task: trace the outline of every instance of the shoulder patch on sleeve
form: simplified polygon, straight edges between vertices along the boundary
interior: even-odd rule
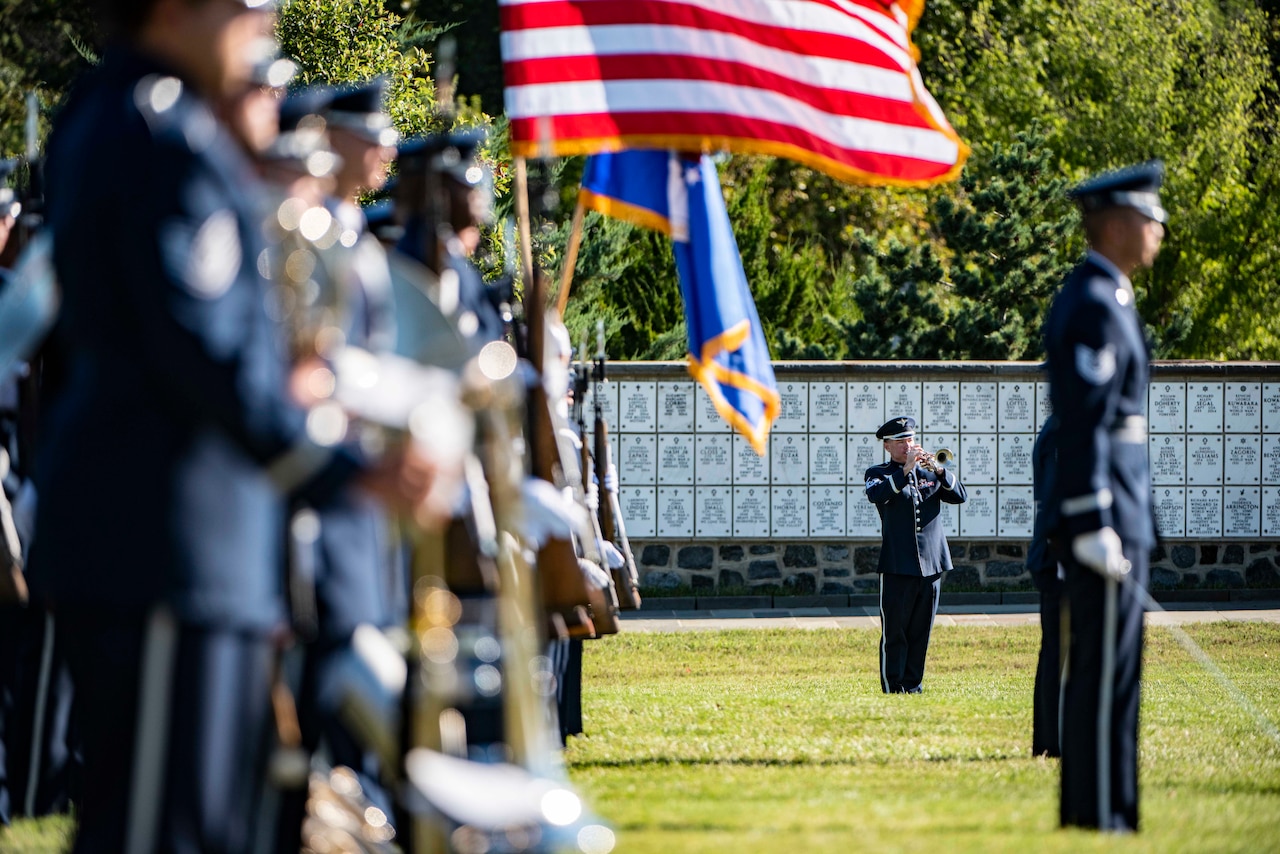
[[[1075,365],[1077,373],[1088,383],[1092,385],[1099,385],[1110,380],[1115,373],[1117,364],[1115,347],[1111,344],[1107,344],[1100,348],[1095,350],[1083,344],[1077,344],[1075,348]]]
[[[867,480],[865,486],[868,491],[883,480],[878,477],[874,477]]]

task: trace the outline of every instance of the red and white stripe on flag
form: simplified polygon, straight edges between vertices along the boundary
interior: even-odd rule
[[[670,148],[688,151],[724,150],[785,156],[849,182],[922,186],[956,178],[968,151],[920,80],[910,34],[923,8],[923,0],[588,0],[500,0],[506,100],[514,154],[522,156],[588,154],[632,148]]]

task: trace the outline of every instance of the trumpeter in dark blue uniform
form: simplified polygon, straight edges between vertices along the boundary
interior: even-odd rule
[[[1060,726],[1061,678],[1065,662],[1062,653],[1062,574],[1056,551],[1049,535],[1055,523],[1056,513],[1045,501],[1053,490],[1052,481],[1056,474],[1057,417],[1051,415],[1042,427],[1033,448],[1033,492],[1036,509],[1032,538],[1027,555],[1027,568],[1040,594],[1041,643],[1034,686],[1032,749],[1033,755],[1060,756]]]
[[[912,417],[898,417],[887,422],[876,432],[891,460],[865,471],[866,495],[876,506],[882,522],[882,544],[879,562],[882,639],[880,649],[881,686],[885,693],[921,693],[928,645],[940,593],[942,573],[953,568],[940,514],[942,503],[963,504],[968,495],[956,476],[946,469],[928,470],[922,463],[926,453],[914,441],[916,422]]]
[[[1143,606],[1136,589],[1147,586],[1149,550],[1155,545],[1144,412],[1150,361],[1129,275],[1153,264],[1161,245],[1166,217],[1159,195],[1164,167],[1157,161],[1102,175],[1071,192],[1082,208],[1090,252],[1070,275],[1052,306],[1045,331],[1052,405],[1059,422],[1057,472],[1049,502],[1057,515],[1052,534],[1061,542],[1069,616],[1069,647],[1062,720],[1061,824],[1130,832],[1138,828],[1137,746],[1140,672],[1143,641]]]
[[[50,144],[48,207],[71,367],[36,474],[40,493],[31,581],[53,599],[68,635],[69,656],[83,715],[85,775],[75,851],[248,851],[269,718],[270,641],[282,618],[282,544],[285,496],[303,491],[320,499],[362,472],[362,483],[400,506],[416,507],[428,494],[435,468],[408,450],[368,468],[355,446],[327,445],[332,436],[289,393],[315,387],[300,376],[291,384],[284,336],[268,309],[268,284],[256,267],[263,245],[255,180],[245,156],[213,113],[212,104],[241,90],[249,77],[252,44],[270,32],[271,18],[256,0],[112,0],[99,4],[115,37],[100,66],[79,86],[58,121]]]

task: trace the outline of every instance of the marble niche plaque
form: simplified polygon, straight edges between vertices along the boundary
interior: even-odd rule
[[[692,538],[694,531],[694,490],[689,487],[659,487],[657,511],[658,517],[658,537]]]
[[[919,429],[932,433],[937,432],[955,433],[960,430],[960,403],[959,382],[923,382],[923,419]]]
[[[652,486],[656,484],[657,476],[657,436],[642,434],[628,434],[619,436],[618,447],[618,458],[616,463],[620,485],[639,485]]]
[[[733,537],[770,537],[770,489],[765,486],[750,486],[748,487],[734,487],[733,492]]]
[[[698,387],[692,382],[670,382],[660,381],[657,385],[658,432],[689,433],[694,431],[695,415],[695,397]]]
[[[1161,382],[1150,382],[1148,390],[1148,413],[1149,429],[1150,433],[1183,433],[1186,428],[1186,384],[1181,382]]]
[[[879,539],[881,535],[881,524],[877,508],[867,497],[864,485],[848,487],[846,504],[847,516],[847,536],[855,538],[870,538]]]
[[[1186,507],[1185,488],[1178,486],[1161,486],[1153,489],[1153,510],[1159,534],[1163,537],[1177,538],[1186,537]]]
[[[650,381],[619,381],[619,410],[618,429],[623,432],[651,433],[657,431],[657,383]]]
[[[695,518],[696,536],[700,538],[721,537],[729,537],[733,536],[732,511],[732,488],[728,486],[701,487],[694,491],[695,501]]]
[[[1224,383],[1224,430],[1228,433],[1257,433],[1261,430],[1262,398],[1262,384],[1258,382],[1236,382]]]
[[[1223,475],[1223,437],[1219,435],[1188,435],[1187,440],[1187,476],[1186,481],[1187,485],[1221,484]]]
[[[1002,538],[1031,538],[1034,518],[1034,501],[1031,486],[1006,486],[1002,484],[998,491],[998,536]]]
[[[772,428],[772,433],[802,433],[808,430],[808,382],[779,382],[778,389],[780,400],[780,412]]]
[[[846,437],[842,434],[826,434],[809,434],[808,440],[809,475],[808,482],[812,484],[844,484],[846,480],[845,458],[846,454]]]
[[[771,495],[771,514],[772,518],[771,537],[808,537],[808,489],[801,486],[795,487],[791,486],[779,487],[774,486]]]
[[[699,388],[695,394],[695,428],[697,432],[721,432],[728,433],[732,431],[728,422],[721,417],[705,390]]]
[[[1280,485],[1280,436],[1274,435],[1263,435],[1262,440],[1262,474],[1261,479],[1263,484]]]
[[[958,537],[960,533],[959,525],[960,513],[960,505],[956,505],[947,503],[940,503],[939,514],[939,518],[943,526],[944,533],[948,537]]]
[[[694,483],[694,436],[690,434],[671,434],[661,433],[657,436],[658,442],[657,482],[661,485],[690,485]]]
[[[617,431],[618,420],[617,411],[618,383],[609,382],[601,383],[589,383],[585,401],[584,414],[588,430],[594,432],[595,402],[597,398],[601,401],[602,416],[611,434]]]
[[[1223,535],[1227,537],[1257,537],[1260,532],[1261,491],[1259,487],[1228,487],[1223,489]]]
[[[966,487],[972,484],[997,484],[997,437],[993,434],[966,434],[961,437],[961,443],[958,452],[959,477]]]
[[[1280,537],[1280,487],[1264,487],[1262,493],[1262,535],[1268,537]]]
[[[619,490],[619,500],[622,515],[628,536],[635,538],[652,538],[656,536],[656,489],[652,487],[637,487],[622,485]]]
[[[1190,382],[1187,386],[1187,433],[1221,433],[1223,429],[1223,382]]]
[[[994,433],[997,429],[997,382],[966,382],[961,384],[961,428],[964,432],[985,433]]]
[[[1029,433],[1001,433],[998,437],[998,465],[999,481],[1001,485],[1031,485],[1033,481],[1032,452],[1036,435]]]
[[[846,533],[846,488],[842,485],[836,486],[821,486],[809,487],[809,537],[843,537]]]
[[[875,431],[888,419],[884,416],[885,403],[884,382],[848,382],[847,387],[847,410],[848,429],[850,433],[868,433],[874,438]]]
[[[769,481],[769,459],[758,455],[748,440],[734,432],[732,438],[733,482],[737,485],[767,485]]]
[[[966,538],[979,537],[995,537],[997,532],[997,488],[993,486],[982,486],[970,487],[966,485],[967,501],[961,506],[960,519],[960,534]]]
[[[1038,428],[1035,407],[1035,381],[1003,381],[998,383],[998,428],[1001,433],[1035,433]]]
[[[1196,486],[1187,488],[1186,517],[1186,536],[1190,538],[1205,537],[1222,537],[1222,506],[1223,500],[1221,487],[1210,487]]]
[[[873,466],[878,465],[887,459],[882,442],[873,436],[863,435],[849,435],[846,442],[848,479],[850,483],[862,483],[867,469]]]
[[[1229,434],[1224,437],[1224,483],[1228,485],[1238,484],[1249,485],[1256,485],[1260,483],[1261,473],[1261,437],[1257,435],[1243,435]]]
[[[732,458],[733,448],[732,437],[726,434],[715,433],[707,435],[698,433],[695,437],[695,482],[700,485],[705,484],[728,485],[732,483]]]
[[[1038,381],[1035,383],[1036,393],[1036,432],[1038,433],[1052,412],[1049,383],[1045,381]]]
[[[918,424],[922,423],[922,411],[921,407],[922,391],[922,383],[918,381],[893,381],[885,383],[884,418],[871,429],[872,434],[882,424],[891,418],[906,416],[914,418]]]
[[[1148,437],[1149,453],[1149,464],[1152,483],[1156,485],[1179,485],[1185,482],[1186,472],[1186,435],[1153,434]]]
[[[842,382],[810,382],[809,387],[809,431],[817,433],[844,433],[846,429],[846,384]]]
[[[1280,432],[1280,383],[1264,383],[1262,387],[1262,413],[1263,433]]]
[[[776,486],[807,485],[809,468],[808,447],[809,437],[805,435],[789,434],[770,434],[769,462],[771,471],[771,482]]]

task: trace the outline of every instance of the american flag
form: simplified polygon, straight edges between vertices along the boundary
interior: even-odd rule
[[[500,0],[507,114],[510,121],[513,153],[519,156],[588,154],[634,148],[668,148],[686,151],[726,150],[787,157],[853,183],[923,186],[957,177],[968,151],[925,88],[916,67],[910,34],[923,8],[923,0],[705,0]]]

